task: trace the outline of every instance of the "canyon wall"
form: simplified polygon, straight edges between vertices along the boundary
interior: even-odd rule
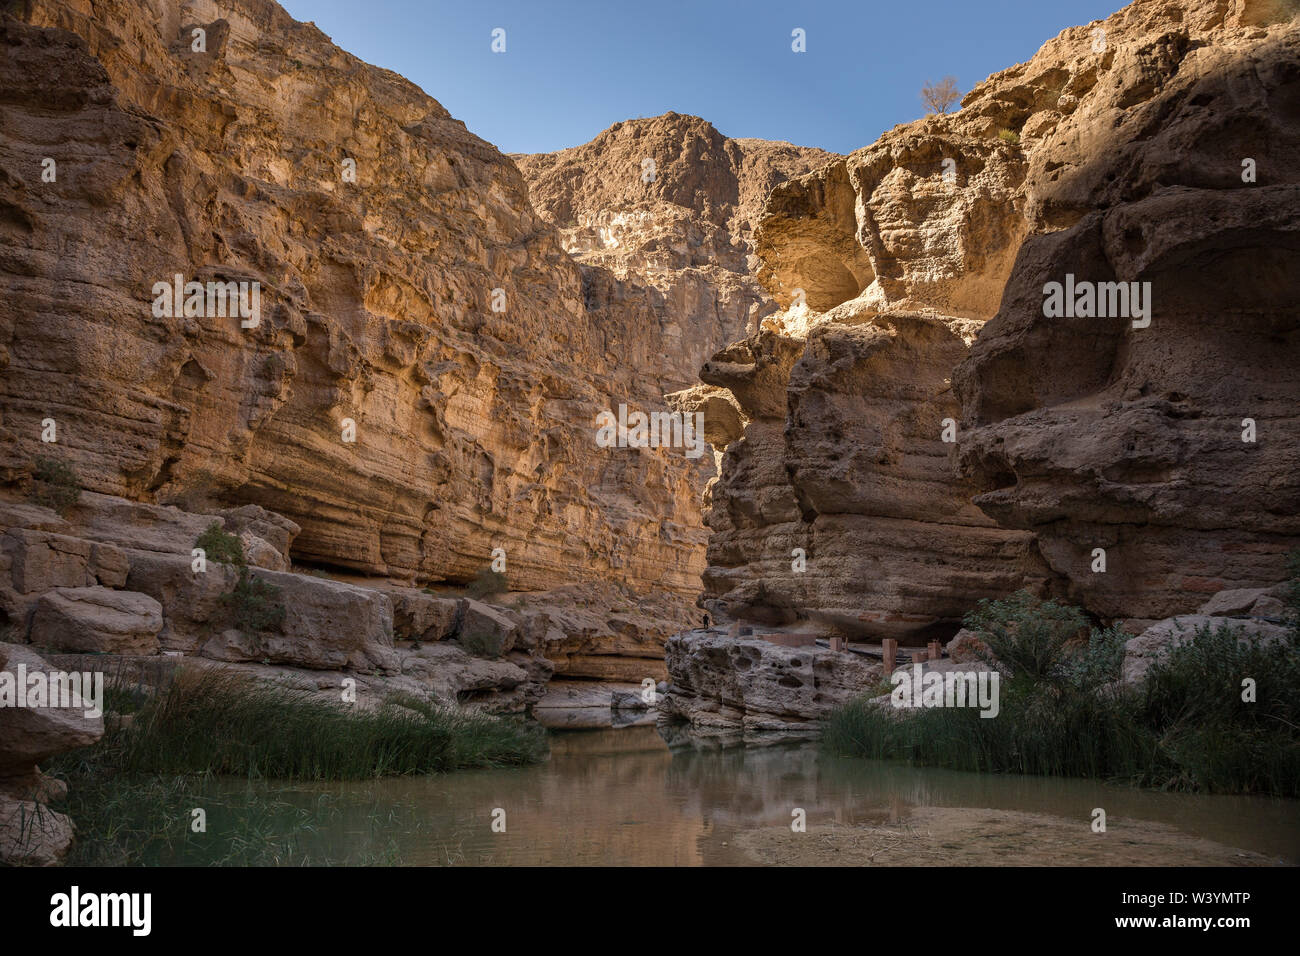
[[[1025,587],[1077,601],[1101,617],[1145,620],[1193,610],[1219,589],[1268,585],[1284,578],[1284,553],[1300,543],[1300,322],[1297,318],[1300,203],[1293,157],[1300,129],[1300,41],[1294,4],[1267,1],[1170,3],[1140,0],[1104,21],[1065,30],[1028,62],[996,74],[967,93],[956,113],[930,116],[887,132],[875,144],[774,188],[754,231],[758,278],[784,309],[703,366],[701,379],[741,406],[744,434],[724,436],[721,476],[710,491],[707,603],[719,611],[774,624],[809,619],[849,633],[919,639],[951,630],[976,599]],[[1151,323],[1135,329],[1130,316],[1047,318],[1043,287],[1069,276],[1090,282],[1151,282]],[[1094,571],[1096,548],[1105,549],[1106,570]]]
[[[595,416],[618,400],[649,407],[691,379],[683,360],[661,375],[662,357],[695,348],[675,301],[662,304],[611,279],[599,304],[555,227],[534,212],[519,168],[408,81],[342,52],[311,24],[297,23],[270,0],[34,0],[14,6],[0,24],[0,265],[6,289],[0,313],[0,477],[20,490],[38,457],[62,458],[90,491],[145,502],[182,504],[194,511],[243,504],[262,505],[299,525],[293,560],[405,580],[467,582],[503,547],[514,587],[541,588],[584,579],[610,579],[694,596],[704,564],[698,493],[710,456],[692,462],[678,449],[599,448]],[[198,308],[160,316],[156,283],[258,282],[258,320]],[[729,318],[747,315],[746,301],[728,307]]]
[[[973,97],[1012,81],[1022,97],[1018,114],[1043,137],[1029,155],[1030,238],[1020,248],[997,315],[988,323],[953,379],[966,416],[960,463],[981,489],[975,503],[1003,525],[1033,531],[1044,556],[1076,601],[1103,618],[1153,619],[1191,612],[1217,591],[1269,585],[1286,577],[1286,554],[1300,544],[1300,175],[1294,163],[1300,135],[1300,4],[1134,4],[1105,21],[1108,51],[1096,57],[1096,74],[1071,111],[1043,95],[1049,67],[1041,55],[1021,70],[992,77]],[[1044,287],[1069,275],[1094,283],[1118,281],[1147,292],[1148,316],[1045,317]],[[1105,553],[1105,572],[1095,571],[1099,548]]]
[[[662,353],[644,355],[624,345],[610,360],[627,362],[646,378],[656,378],[663,394],[693,386],[700,366],[719,348],[757,328],[760,319],[778,307],[753,276],[753,225],[771,188],[834,159],[834,153],[784,143],[726,137],[705,120],[670,112],[661,116],[617,123],[584,145],[553,153],[515,156],[540,216],[560,229],[562,244],[581,265],[586,303],[597,315],[614,317],[631,308],[645,318],[635,325],[660,330]],[[629,324],[611,320],[614,329]]]

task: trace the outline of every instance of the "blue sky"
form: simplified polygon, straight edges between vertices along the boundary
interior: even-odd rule
[[[337,45],[367,61],[398,72],[419,85],[473,131],[506,152],[542,152],[582,144],[617,121],[672,111],[703,116],[727,136],[783,140],[845,153],[873,142],[884,130],[922,115],[919,91],[924,82],[953,74],[963,94],[991,73],[1024,60],[1065,27],[1104,18],[1124,4],[1124,0],[788,0],[466,0],[280,0],[295,19],[315,22]],[[506,30],[506,53],[491,52],[492,29]],[[807,52],[791,52],[791,31],[806,30]]]

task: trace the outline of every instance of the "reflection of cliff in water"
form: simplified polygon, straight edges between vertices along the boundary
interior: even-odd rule
[[[341,809],[319,832],[322,852],[334,858],[375,851],[366,824],[377,816],[397,820],[381,837],[394,842],[404,863],[634,865],[725,865],[753,863],[735,844],[739,832],[764,827],[789,827],[793,808],[805,809],[809,828],[831,823],[875,825],[904,822],[915,807],[958,807],[1024,811],[1073,820],[1086,830],[1093,807],[1105,806],[1111,833],[1141,835],[1143,821],[1163,823],[1195,837],[1300,862],[1296,802],[1246,797],[1216,797],[1121,789],[1091,781],[974,774],[828,756],[810,744],[724,749],[669,749],[653,726],[556,734],[547,763],[522,769],[459,772],[443,776],[292,788],[278,797],[307,805],[328,792]],[[507,832],[491,833],[491,815],[496,807],[506,810]],[[227,793],[246,785],[226,783]]]

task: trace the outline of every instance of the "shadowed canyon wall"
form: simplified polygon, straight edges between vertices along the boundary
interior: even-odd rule
[[[1076,600],[1101,617],[1147,619],[1193,610],[1222,588],[1269,585],[1284,577],[1284,554],[1300,542],[1300,321],[1297,317],[1300,205],[1294,154],[1300,135],[1300,40],[1294,3],[1254,2],[1172,4],[1140,0],[1104,21],[1063,31],[1028,62],[994,75],[964,96],[960,111],[896,127],[871,146],[775,188],[755,229],[758,278],[784,308],[703,366],[700,379],[736,400],[748,421],[740,434],[726,436],[720,477],[710,490],[707,603],[743,618],[781,623],[809,619],[850,632],[916,638],[954,627],[975,600],[1023,587]],[[1133,316],[1045,317],[1044,287],[1069,275],[1091,282],[1151,282],[1150,326],[1133,327]],[[1256,423],[1255,441],[1243,441],[1244,418]],[[1106,551],[1106,571],[1093,571],[1097,548]]]

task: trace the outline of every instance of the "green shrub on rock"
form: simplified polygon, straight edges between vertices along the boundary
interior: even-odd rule
[[[79,501],[81,490],[79,478],[72,466],[58,459],[46,457],[38,457],[34,463],[31,499],[35,504],[50,508],[64,518]]]
[[[277,630],[283,623],[287,610],[280,601],[281,588],[253,575],[249,568],[239,536],[226,531],[220,522],[213,521],[196,540],[195,547],[203,549],[206,557],[221,565],[237,569],[237,576],[232,590],[221,595],[221,602],[228,611],[232,625],[243,633],[255,633]]]
[[[195,541],[195,547],[203,550],[207,559],[229,566],[242,567],[246,562],[240,538],[236,535],[226,531],[220,521],[213,521]]]
[[[506,575],[486,567],[479,572],[471,583],[466,587],[466,596],[477,600],[491,595],[504,593],[509,590],[508,581]]]

